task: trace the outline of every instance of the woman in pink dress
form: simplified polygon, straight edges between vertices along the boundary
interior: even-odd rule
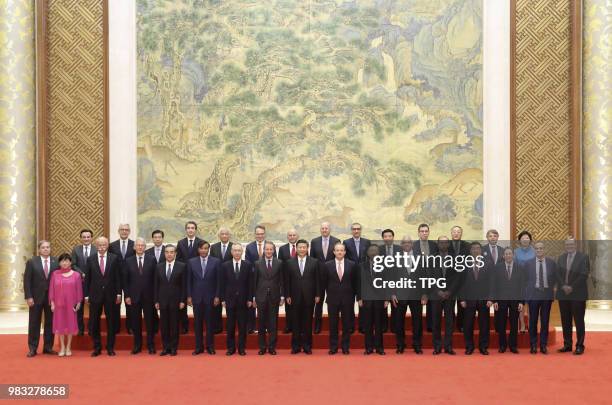
[[[78,333],[77,314],[83,298],[81,274],[71,269],[72,262],[70,254],[65,253],[59,256],[58,260],[60,268],[52,273],[49,288],[49,298],[51,309],[53,312],[53,332],[59,336],[61,347],[59,352],[59,356],[71,356],[71,344],[72,336]]]

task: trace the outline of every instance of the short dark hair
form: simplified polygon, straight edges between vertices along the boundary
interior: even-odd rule
[[[531,234],[531,233],[526,230],[522,230],[518,235],[517,239],[519,240],[525,235],[527,235],[532,242],[533,238]]]
[[[481,243],[477,241],[474,241],[470,243],[470,250],[473,247],[478,246],[480,248],[482,247]]]
[[[191,224],[194,225],[194,226],[197,231],[197,223],[194,221],[187,221],[185,224],[185,228],[186,230],[187,226]]]
[[[165,251],[166,251],[170,248],[175,250],[176,252],[176,246],[173,244],[168,244],[166,245],[165,246]]]
[[[381,237],[384,237],[384,234],[387,233],[391,233],[393,237],[394,235],[395,237],[394,231],[392,229],[386,228],[388,229],[384,229],[381,233]]]
[[[307,240],[303,239],[299,239],[296,243],[296,246],[300,244],[306,244],[307,248],[309,245],[309,244]]]
[[[425,223],[423,223],[419,225],[417,229],[417,230],[421,230],[420,229],[425,227],[428,229],[429,229],[429,225]]]
[[[59,263],[65,260],[67,260],[71,262],[72,264],[72,258],[70,254],[66,253],[63,253],[58,257],[57,262]]]
[[[204,240],[199,240],[197,247],[199,249],[203,247],[204,245],[208,245],[210,248],[210,243],[208,241]]]
[[[151,235],[152,239],[156,234],[161,234],[162,238],[166,237],[165,236],[164,232],[161,230],[157,229],[153,231]]]
[[[82,237],[82,234],[86,232],[87,232],[92,236],[93,236],[93,232],[89,229],[87,228],[85,228],[81,230],[79,235]]]
[[[262,229],[265,233],[266,229],[265,226],[260,224],[259,224],[255,226],[254,231],[257,231],[257,229]]]

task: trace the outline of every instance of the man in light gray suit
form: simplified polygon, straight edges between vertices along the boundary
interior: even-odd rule
[[[93,232],[89,229],[82,229],[80,233],[81,244],[75,246],[71,253],[73,268],[81,274],[84,280],[85,269],[88,257],[97,255],[97,249],[93,243]],[[82,301],[77,314],[77,320],[79,332],[78,333],[81,337],[84,333],[84,305]],[[89,324],[87,330],[89,331]]]
[[[257,307],[258,322],[259,350],[258,354],[262,355],[266,353],[266,349],[271,355],[276,355],[277,329],[277,323],[279,306],[284,304],[282,262],[274,256],[275,252],[275,245],[271,242],[266,241],[264,247],[264,255],[255,265],[252,290],[254,294],[253,306]],[[266,343],[266,333],[270,334],[270,340]]]

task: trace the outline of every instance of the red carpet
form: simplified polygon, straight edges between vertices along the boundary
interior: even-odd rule
[[[81,404],[197,403],[222,404],[238,401],[243,404],[262,403],[282,404],[311,403],[374,404],[413,401],[444,404],[468,403],[473,404],[521,403],[610,404],[612,373],[612,333],[587,333],[586,352],[583,356],[555,353],[560,344],[553,346],[549,355],[531,355],[524,348],[519,355],[492,353],[487,357],[477,354],[466,356],[461,352],[456,356],[442,355],[434,357],[428,349],[422,357],[409,352],[401,356],[390,352],[385,356],[366,356],[354,349],[349,356],[330,356],[323,350],[318,350],[311,356],[290,354],[284,350],[277,356],[259,356],[252,350],[244,357],[235,356],[228,358],[220,350],[216,356],[202,355],[194,357],[185,349],[175,358],[143,355],[132,356],[126,351],[119,351],[114,359],[105,355],[92,359],[87,351],[76,351],[71,359],[39,354],[31,359],[26,358],[26,335],[0,335],[0,353],[2,360],[0,383],[70,383],[70,402]]]

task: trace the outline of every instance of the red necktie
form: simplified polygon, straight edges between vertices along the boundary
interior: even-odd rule
[[[295,245],[292,245],[291,253],[291,257],[295,257],[296,256],[296,252]]]
[[[267,262],[267,268],[269,275],[272,271],[272,267],[271,262],[269,259]]]
[[[105,269],[104,256],[100,256],[100,262],[99,264],[102,275],[104,276],[105,272]]]

